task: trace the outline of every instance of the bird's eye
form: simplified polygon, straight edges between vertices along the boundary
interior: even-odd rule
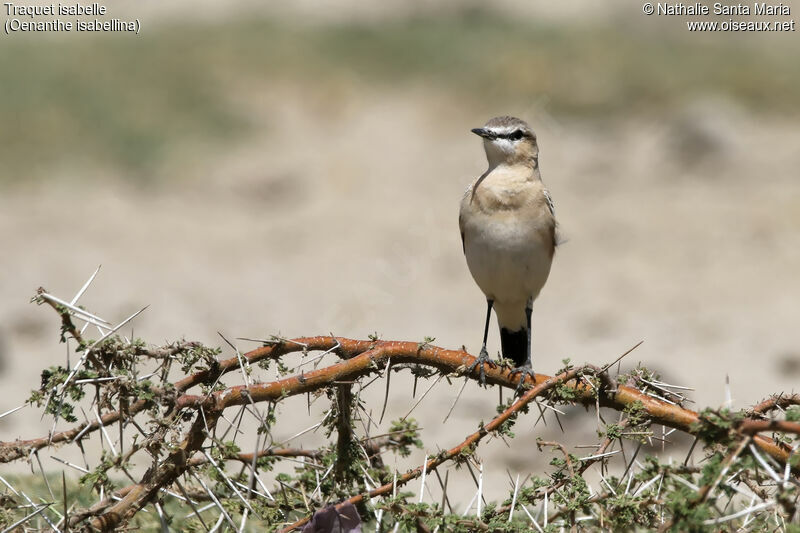
[[[515,130],[510,136],[511,139],[514,140],[518,140],[522,138],[523,136],[523,132],[520,130]]]

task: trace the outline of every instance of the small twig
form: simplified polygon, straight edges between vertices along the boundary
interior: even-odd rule
[[[641,345],[645,341],[641,340],[621,355],[616,359],[610,363],[604,366],[600,369],[599,374],[603,373],[615,364],[619,362],[628,355]]]
[[[574,477],[575,474],[569,452],[564,445],[558,442],[554,441],[537,440],[537,448],[541,451],[542,446],[548,446],[559,449],[564,456],[566,465],[571,477]]]

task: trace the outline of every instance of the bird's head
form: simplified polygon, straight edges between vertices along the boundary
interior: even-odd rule
[[[538,146],[535,134],[525,121],[517,118],[508,116],[501,116],[490,119],[483,127],[470,130],[475,134],[483,138],[485,151],[490,167],[495,167],[502,164],[529,164],[533,166],[538,166]]]

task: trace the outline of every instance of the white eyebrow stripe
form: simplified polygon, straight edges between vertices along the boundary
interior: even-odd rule
[[[497,135],[507,135],[512,133],[520,128],[513,126],[503,126],[505,127],[488,128],[486,129]]]

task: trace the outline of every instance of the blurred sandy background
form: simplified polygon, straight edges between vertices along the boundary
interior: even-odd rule
[[[721,406],[728,374],[736,408],[796,386],[800,373],[800,127],[800,76],[797,34],[689,34],[680,18],[642,16],[639,5],[583,1],[559,8],[540,2],[503,2],[490,9],[460,3],[390,2],[371,4],[306,0],[288,8],[241,1],[223,9],[215,2],[109,6],[112,16],[142,18],[142,35],[4,36],[0,54],[3,87],[0,102],[0,365],[0,413],[21,403],[45,366],[65,361],[54,312],[27,303],[40,284],[61,297],[71,297],[100,263],[103,270],[81,303],[111,321],[119,321],[146,304],[151,306],[134,324],[134,334],[156,344],[185,337],[219,346],[218,330],[230,338],[327,334],[363,338],[376,331],[385,339],[420,340],[429,335],[444,347],[479,350],[485,304],[463,261],[456,220],[460,194],[486,166],[480,141],[468,131],[498,113],[528,119],[540,138],[542,176],[552,192],[566,243],[558,250],[551,277],[534,309],[534,358],[536,371],[550,373],[567,357],[576,362],[608,363],[641,339],[646,342],[624,362],[628,368],[641,361],[672,382],[696,388],[693,397],[700,406]],[[431,446],[449,447],[493,414],[498,394],[469,385],[448,426],[439,424],[458,388],[440,384],[416,411]],[[502,445],[487,452],[489,461],[523,471],[539,430],[521,429],[509,452]],[[51,425],[23,412],[0,421],[2,440],[38,436]],[[389,417],[410,408],[408,381],[397,381]],[[591,441],[593,418],[575,410]],[[492,324],[489,352],[499,351],[499,338]]]

